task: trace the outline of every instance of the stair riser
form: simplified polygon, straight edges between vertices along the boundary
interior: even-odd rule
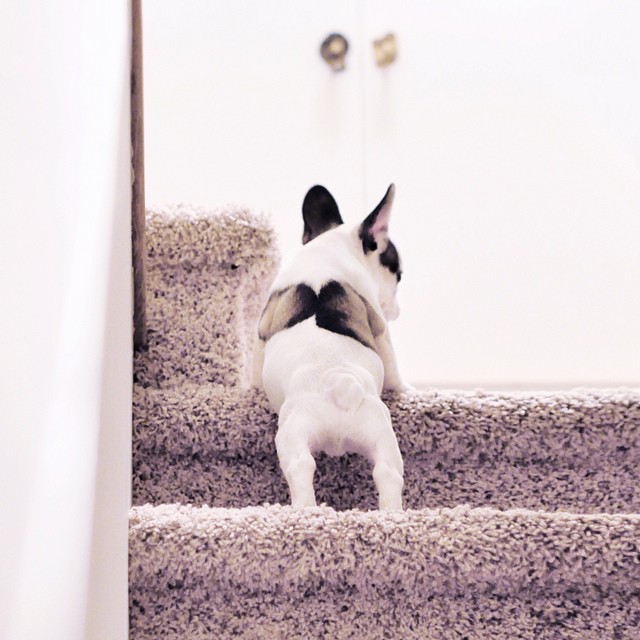
[[[414,594],[397,593],[396,597],[372,602],[368,597],[336,592],[311,594],[295,599],[274,594],[237,594],[212,590],[198,594],[172,592],[173,600],[162,594],[145,599],[140,605],[140,593],[132,591],[131,621],[132,638],[138,640],[233,639],[271,640],[283,638],[290,640],[308,640],[312,638],[330,638],[334,640],[379,640],[393,638],[412,640],[456,638],[503,640],[601,640],[606,639],[637,640],[640,623],[640,597],[614,596],[594,601],[580,596],[546,597],[540,596],[505,597],[473,595],[455,599],[443,596],[428,598],[418,604],[410,597]],[[191,596],[199,603],[189,604]]]
[[[436,456],[405,457],[404,507],[413,509],[447,507],[463,504],[503,509],[518,508],[594,513],[640,512],[640,465],[637,457],[621,454],[613,458],[585,461],[583,465],[572,468],[555,464],[528,464],[514,465],[498,459],[492,464],[477,465],[439,460]],[[251,504],[289,504],[288,490],[274,451],[271,456],[261,456],[253,460],[228,458],[211,460],[189,457],[163,459],[161,455],[148,456],[155,464],[137,463],[134,469],[133,491],[135,504],[179,502],[220,507],[241,507]],[[368,463],[361,457],[352,455],[336,459],[321,455],[317,457],[315,484],[317,502],[327,504],[337,509],[377,509],[377,494]],[[616,483],[614,471],[620,475],[624,470],[625,484]]]

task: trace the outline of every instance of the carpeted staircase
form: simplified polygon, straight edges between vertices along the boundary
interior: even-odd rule
[[[376,492],[366,462],[356,456],[317,459],[316,492],[321,508],[292,510],[274,448],[276,421],[262,392],[247,387],[254,328],[279,261],[273,233],[266,219],[235,207],[215,212],[179,206],[147,214],[149,351],[135,355],[133,506],[130,515],[130,635],[132,640],[169,638],[360,639],[640,639],[640,392],[628,390],[496,394],[434,391],[386,396],[405,462],[405,512],[376,512]]]

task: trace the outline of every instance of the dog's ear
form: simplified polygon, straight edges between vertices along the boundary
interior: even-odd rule
[[[304,224],[303,241],[304,245],[326,231],[343,224],[343,222],[337,205],[334,199],[328,190],[324,186],[316,185],[309,190],[305,197],[302,208]]]
[[[365,254],[371,251],[375,251],[380,243],[388,238],[388,227],[390,215],[395,193],[395,185],[392,183],[381,201],[369,216],[362,223],[359,230],[359,236],[362,241],[363,250]]]

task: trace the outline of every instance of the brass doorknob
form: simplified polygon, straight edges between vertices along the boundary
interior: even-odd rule
[[[381,67],[386,66],[394,62],[397,56],[397,43],[394,34],[390,33],[378,40],[374,40],[373,44],[376,63]]]
[[[347,53],[349,45],[345,37],[337,33],[332,33],[325,38],[320,47],[320,52],[322,57],[331,67],[335,71],[342,71],[345,67],[345,57]]]

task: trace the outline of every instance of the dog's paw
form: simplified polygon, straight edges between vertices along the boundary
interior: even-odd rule
[[[385,384],[385,385],[383,390],[388,393],[407,394],[411,395],[419,393],[419,389],[410,384],[403,381],[398,381],[391,384]]]

